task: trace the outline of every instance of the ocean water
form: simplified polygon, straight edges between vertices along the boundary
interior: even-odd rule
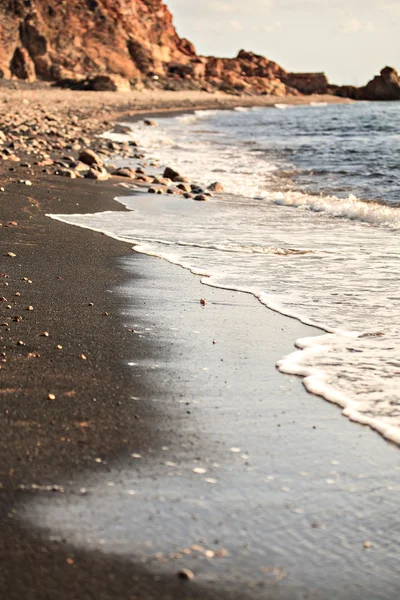
[[[322,329],[321,336],[293,341],[297,348],[290,356],[276,358],[280,371],[300,375],[307,390],[343,407],[344,415],[357,422],[367,424],[393,442],[400,444],[400,302],[399,279],[400,251],[400,103],[358,103],[346,105],[277,106],[273,108],[239,108],[233,111],[198,111],[193,114],[161,119],[157,128],[146,127],[140,123],[131,124],[132,133],[126,136],[108,134],[119,139],[130,138],[140,143],[147,157],[177,169],[191,180],[205,186],[216,180],[223,183],[226,193],[214,196],[207,202],[198,202],[174,196],[132,195],[118,198],[131,212],[109,212],[92,215],[51,215],[68,223],[100,231],[130,243],[140,252],[164,258],[202,276],[205,284],[249,292],[270,308]]]

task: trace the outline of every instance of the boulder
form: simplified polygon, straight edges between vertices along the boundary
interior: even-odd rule
[[[86,164],[90,166],[95,165],[101,167],[103,166],[103,162],[99,156],[98,154],[97,154],[93,151],[89,149],[85,149],[80,152],[79,157],[79,161]]]
[[[167,178],[174,182],[181,178],[181,176],[178,172],[173,169],[169,167],[166,167],[163,173],[163,177],[166,178]]]
[[[123,177],[130,178],[134,179],[136,176],[136,172],[129,168],[118,168],[113,174],[113,175]]]
[[[105,75],[98,75],[93,78],[89,78],[88,83],[89,90],[98,91],[128,92],[131,91],[129,80],[119,75],[111,74]]]
[[[103,168],[99,170],[94,168],[90,168],[85,174],[85,178],[96,180],[107,180],[110,176],[108,172]]]

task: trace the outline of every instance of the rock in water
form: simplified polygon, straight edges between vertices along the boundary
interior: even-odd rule
[[[181,178],[181,176],[178,172],[173,169],[169,167],[166,167],[164,171],[163,176],[165,178],[167,178],[174,182],[179,178]]]
[[[219,182],[215,182],[211,184],[210,184],[207,189],[211,191],[218,192],[223,192],[224,190],[224,189],[223,185]]]

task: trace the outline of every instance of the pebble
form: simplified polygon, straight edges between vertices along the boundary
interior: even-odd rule
[[[56,396],[54,394],[50,393],[49,392],[48,396],[47,396],[50,401],[54,401],[56,398]]]
[[[202,467],[196,467],[192,469],[192,472],[196,474],[203,474],[207,473],[207,469],[206,469]]]
[[[207,189],[214,192],[222,192],[224,191],[224,187],[222,183],[218,182],[213,182],[215,183],[210,184]]]
[[[193,580],[194,578],[194,573],[189,569],[183,569],[178,572],[178,576],[180,579],[187,580]]]

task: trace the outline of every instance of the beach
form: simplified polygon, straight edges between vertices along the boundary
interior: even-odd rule
[[[264,308],[252,295],[205,287],[196,276],[163,260],[133,253],[130,245],[100,234],[50,219],[45,215],[125,210],[113,197],[120,195],[122,178],[105,181],[71,180],[2,160],[0,204],[2,229],[2,335],[1,396],[2,401],[0,497],[1,501],[0,592],[6,598],[138,598],[299,598],[394,599],[398,596],[396,502],[399,486],[398,449],[372,431],[342,418],[339,408],[307,393],[298,378],[278,373],[275,361],[293,350],[293,340],[319,334],[317,330]],[[161,101],[142,93],[128,102],[122,95],[56,92],[46,95],[51,111],[58,107],[87,116],[93,133],[110,129],[115,118],[137,111],[207,108],[251,105],[256,99],[167,94]],[[5,91],[1,94],[15,107],[38,101],[41,91]],[[185,581],[186,568],[195,576]],[[268,96],[259,101],[274,103]]]

